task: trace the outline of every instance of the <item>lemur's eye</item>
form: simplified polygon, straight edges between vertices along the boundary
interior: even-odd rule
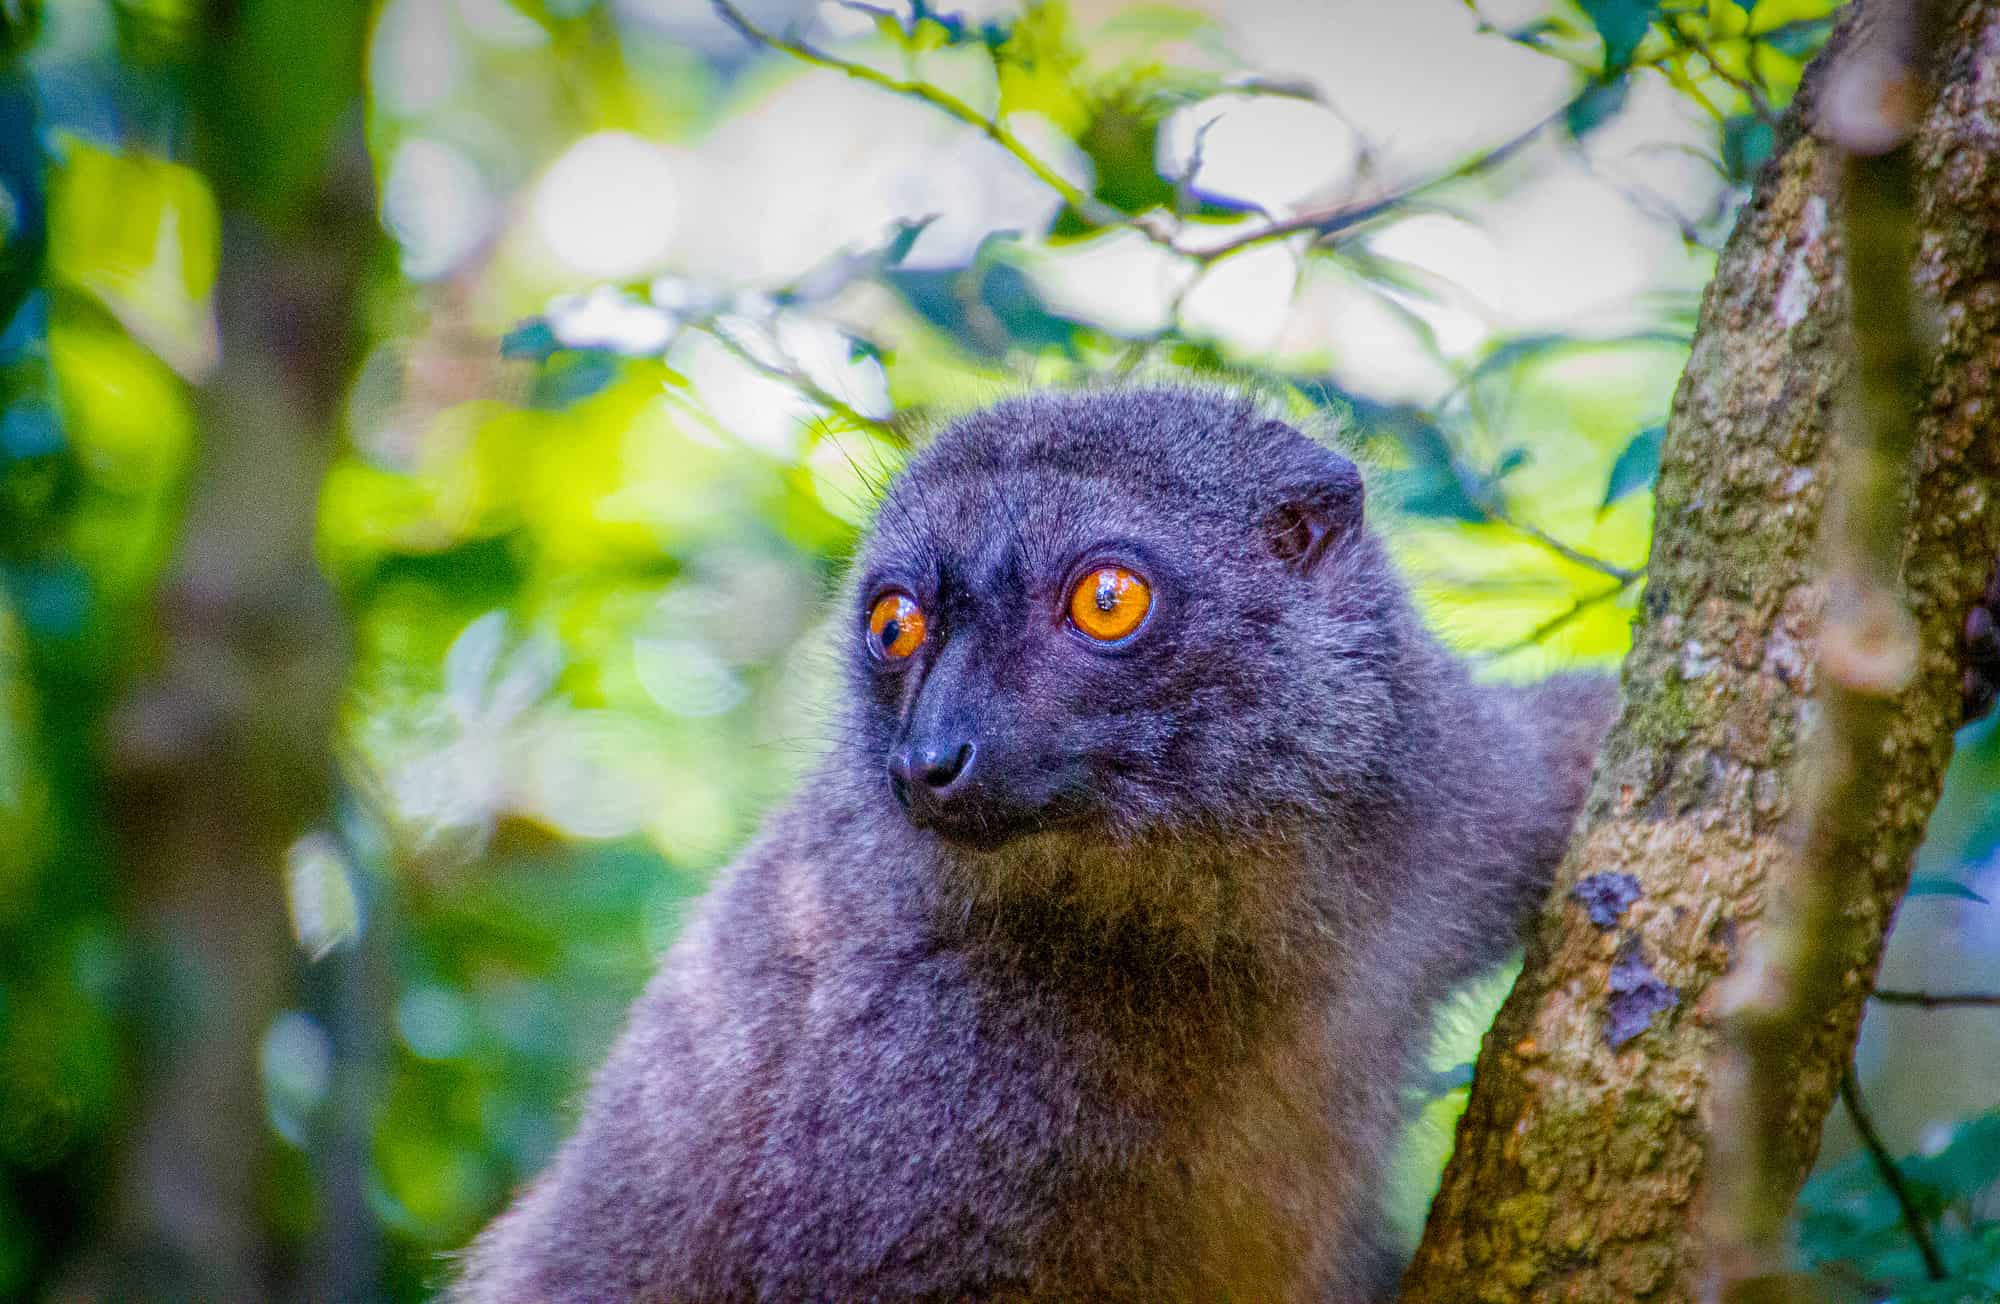
[[[926,622],[921,609],[912,597],[900,592],[890,592],[877,599],[871,610],[868,623],[870,649],[878,656],[891,661],[901,660],[913,654],[924,642],[926,635]]]
[[[1078,630],[1096,640],[1110,642],[1122,639],[1137,629],[1148,613],[1151,601],[1150,589],[1145,580],[1130,570],[1116,566],[1101,566],[1084,575],[1070,596],[1069,621]]]

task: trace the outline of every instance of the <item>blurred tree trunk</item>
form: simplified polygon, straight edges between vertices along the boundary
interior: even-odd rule
[[[1721,1027],[1721,984],[1770,901],[1772,871],[1792,856],[1793,759],[1810,718],[1822,598],[1816,544],[1853,357],[1838,227],[1838,155],[1810,133],[1831,64],[1870,21],[1866,1],[1850,8],[1806,85],[1719,263],[1669,423],[1646,599],[1625,673],[1624,712],[1608,740],[1568,858],[1531,939],[1525,971],[1483,1046],[1470,1105],[1403,1296],[1412,1302],[1695,1300],[1707,1287],[1700,1222],[1712,1172],[1705,1146]],[[1785,1142],[1802,1182],[1851,1050],[1885,937],[1948,762],[1960,709],[1960,628],[2000,545],[2000,86],[2000,0],[1940,4],[1935,100],[1914,141],[1918,287],[1939,332],[1918,433],[1911,520],[1901,570],[1922,646],[1916,675],[1896,699],[1880,751],[1888,802],[1872,816],[1865,894],[1848,902],[1835,1010],[1793,1057]],[[1632,875],[1639,898],[1601,927],[1571,891],[1582,879],[1611,873]]]
[[[376,238],[368,164],[359,137],[361,9],[334,23],[310,4],[250,1],[212,5],[185,56],[200,158],[223,213],[221,267],[213,296],[222,356],[198,395],[200,442],[177,559],[157,598],[157,646],[108,724],[108,799],[122,844],[125,915],[151,955],[133,1119],[115,1176],[109,1222],[62,1292],[67,1297],[245,1300],[330,1290],[299,1285],[295,1247],[274,1244],[268,1212],[272,1130],[267,1120],[259,1051],[274,1016],[296,997],[299,958],[287,922],[285,853],[304,830],[330,813],[334,771],[331,744],[347,656],[340,612],[312,554],[321,481],[337,444],[345,385],[358,361],[360,294]],[[324,111],[300,115],[274,86],[305,86]],[[278,72],[285,25],[296,27],[301,58]]]

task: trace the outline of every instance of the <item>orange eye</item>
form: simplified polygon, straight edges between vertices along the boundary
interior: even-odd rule
[[[912,598],[903,593],[891,592],[878,599],[871,610],[868,624],[870,648],[875,654],[891,661],[907,658],[921,646],[926,636],[926,621],[920,608]]]
[[[1144,580],[1132,571],[1116,566],[1102,566],[1086,574],[1075,588],[1070,598],[1069,617],[1073,626],[1093,639],[1106,642],[1122,639],[1137,629],[1149,611],[1151,599],[1149,587]]]

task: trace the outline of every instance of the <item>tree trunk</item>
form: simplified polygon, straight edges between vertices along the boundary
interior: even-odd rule
[[[1647,592],[1625,673],[1623,714],[1607,742],[1569,855],[1530,942],[1525,971],[1483,1045],[1470,1105],[1403,1297],[1414,1302],[1693,1300],[1704,1291],[1701,1209],[1711,1181],[1706,1143],[1720,1033],[1720,980],[1755,933],[1779,869],[1792,857],[1793,760],[1811,716],[1822,592],[1815,548],[1853,356],[1837,222],[1839,157],[1809,132],[1828,64],[1867,21],[1866,5],[1851,7],[1806,85],[1721,259],[1669,422]],[[1962,0],[1941,7],[1934,101],[1915,142],[1919,291],[1939,330],[1920,420],[1902,575],[1922,646],[1917,674],[1898,696],[1880,747],[1887,799],[1867,830],[1869,891],[1850,901],[1834,1011],[1792,1060],[1786,1141],[1802,1182],[1852,1047],[1884,940],[1949,759],[1961,701],[1959,630],[2000,545],[2000,135],[2000,0]],[[1639,895],[1610,892],[1606,874],[1631,875]]]
[[[217,300],[224,359],[202,394],[204,448],[178,566],[160,593],[161,666],[133,688],[111,720],[109,805],[122,838],[130,925],[156,949],[160,997],[150,1012],[143,1085],[118,1175],[107,1242],[74,1288],[112,1300],[155,1291],[188,1298],[267,1298],[293,1269],[271,1243],[259,1203],[272,1136],[267,1122],[259,1051],[272,1019],[295,995],[296,951],[288,930],[284,870],[288,846],[329,808],[333,770],[329,745],[347,651],[337,607],[311,555],[315,497],[333,446],[334,408],[353,357],[352,307],[367,247],[367,207],[334,202],[305,239],[283,242],[234,213],[227,218]]]
[[[151,950],[133,1116],[112,1180],[108,1220],[57,1292],[67,1299],[354,1297],[323,1286],[368,1271],[367,1263],[318,1265],[323,1282],[302,1280],[299,1247],[279,1241],[266,1214],[273,1132],[267,1120],[261,1053],[274,1016],[298,996],[298,954],[287,923],[286,850],[329,810],[335,774],[331,744],[348,652],[340,610],[313,557],[317,494],[338,442],[341,404],[362,343],[356,306],[377,243],[370,181],[358,130],[286,119],[267,126],[310,160],[293,189],[252,174],[228,133],[246,131],[255,91],[222,62],[254,7],[212,6],[203,42],[190,53],[204,157],[224,220],[215,302],[222,356],[198,395],[202,442],[175,564],[157,594],[157,653],[106,723],[107,804],[120,839],[126,920]],[[335,59],[308,61],[296,75],[341,87],[331,110],[342,113],[360,96],[361,27],[357,16]]]

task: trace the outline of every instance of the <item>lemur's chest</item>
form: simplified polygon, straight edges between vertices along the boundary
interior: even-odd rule
[[[1079,1025],[1052,1002],[995,1003],[993,993],[964,989],[947,979],[920,979],[915,989],[878,991],[836,1022],[810,1028],[811,1045],[766,1145],[770,1194],[784,1193],[785,1221],[840,1265],[834,1276],[865,1292],[1010,1298],[1287,1299],[1307,1294],[1322,1238],[1341,1222],[1343,1199],[1327,1116],[1323,1053],[1295,1037],[1222,1047],[1193,1028]],[[800,1262],[796,1245],[773,1246],[780,1261]]]

